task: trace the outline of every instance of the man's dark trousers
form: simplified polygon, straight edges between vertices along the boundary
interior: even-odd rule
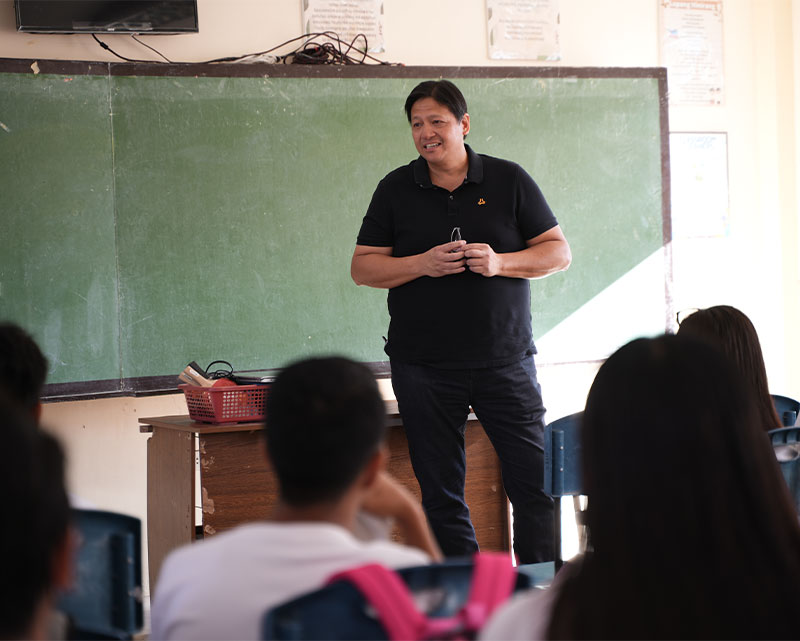
[[[439,545],[446,556],[472,555],[478,548],[464,493],[466,467],[464,437],[467,416],[471,406],[500,459],[504,488],[513,506],[514,524],[514,550],[519,564],[553,560],[553,501],[543,490],[543,451],[544,409],[533,356],[529,355],[519,361],[504,366],[467,369],[447,369],[392,361],[392,383],[407,437],[412,465],[422,492],[422,503]]]

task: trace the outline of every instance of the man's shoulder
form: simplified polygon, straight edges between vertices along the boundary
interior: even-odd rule
[[[431,563],[430,557],[424,552],[417,548],[408,546],[389,540],[375,540],[368,542],[361,542],[361,552],[366,560],[381,563],[394,568],[407,567],[417,565],[425,565]]]
[[[380,184],[388,186],[413,181],[414,173],[414,166],[417,161],[416,159],[408,163],[400,166],[390,171],[380,180]]]
[[[484,170],[489,169],[496,171],[502,171],[512,173],[514,173],[522,169],[518,163],[512,160],[497,157],[482,153],[478,153],[484,167]]]
[[[327,549],[335,556],[351,554],[356,557],[366,556],[368,561],[384,562],[397,567],[401,564],[422,564],[428,562],[428,556],[421,550],[386,539],[376,539],[362,542],[340,526],[327,522],[310,523],[306,522],[286,523],[258,522],[246,524],[196,543],[184,546],[174,551],[168,556],[164,569],[180,572],[184,569],[197,567],[197,559],[203,559],[206,570],[216,559],[225,560],[234,552],[238,555],[264,553],[266,548],[271,550],[282,549],[286,552],[306,556],[311,547],[321,561],[325,558]]]
[[[161,572],[161,579],[170,578],[174,575],[194,570],[199,567],[198,560],[202,559],[206,568],[211,560],[218,557],[223,558],[232,550],[238,550],[247,549],[249,540],[255,538],[269,530],[269,524],[263,523],[242,525],[225,532],[174,549],[165,559]]]

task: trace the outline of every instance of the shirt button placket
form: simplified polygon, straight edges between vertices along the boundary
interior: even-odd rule
[[[458,213],[458,209],[456,201],[452,192],[448,197],[448,215],[455,215]]]

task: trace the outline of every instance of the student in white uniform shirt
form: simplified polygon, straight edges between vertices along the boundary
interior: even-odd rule
[[[269,461],[278,479],[280,501],[268,521],[242,525],[228,532],[176,550],[165,560],[154,592],[151,639],[259,639],[261,618],[268,608],[323,585],[329,576],[339,571],[374,561],[393,567],[421,565],[442,558],[418,501],[384,472],[386,420],[385,406],[372,373],[364,366],[344,358],[334,357],[299,361],[281,372],[272,385],[267,400],[266,444]],[[409,546],[386,540],[362,541],[353,534],[359,514],[363,512],[382,518],[394,518]]]

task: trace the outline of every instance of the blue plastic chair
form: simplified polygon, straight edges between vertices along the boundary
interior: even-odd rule
[[[553,421],[545,427],[544,438],[544,491],[554,498],[554,547],[556,572],[562,566],[561,497],[566,496],[577,497],[583,493],[581,466],[580,424],[584,412],[578,412]],[[581,519],[576,509],[576,518]]]
[[[800,411],[800,401],[781,395],[772,394],[771,396],[777,412],[782,421],[784,427],[794,426],[797,420],[798,414]]]
[[[73,587],[61,595],[57,608],[69,618],[68,637],[75,639],[132,639],[143,627],[141,539],[141,519],[108,511],[72,509],[72,522],[79,538],[75,564]]]
[[[800,515],[800,426],[772,429],[768,433],[774,449],[775,455],[799,513]]]
[[[381,640],[388,638],[375,612],[355,586],[348,582],[336,582],[291,600],[268,610],[262,620],[261,639],[289,640]],[[449,559],[442,563],[396,570],[397,574],[404,580],[418,605],[430,617],[452,617],[467,600],[471,583],[473,564],[472,559]],[[514,591],[531,588],[529,575],[518,572]]]
[[[800,441],[800,426],[795,426],[793,427],[786,427],[773,429],[768,431],[768,434],[773,445],[777,445],[791,443],[795,443]]]
[[[800,513],[800,443],[796,442],[782,444],[777,444],[773,446],[780,468],[791,494],[799,515]]]

